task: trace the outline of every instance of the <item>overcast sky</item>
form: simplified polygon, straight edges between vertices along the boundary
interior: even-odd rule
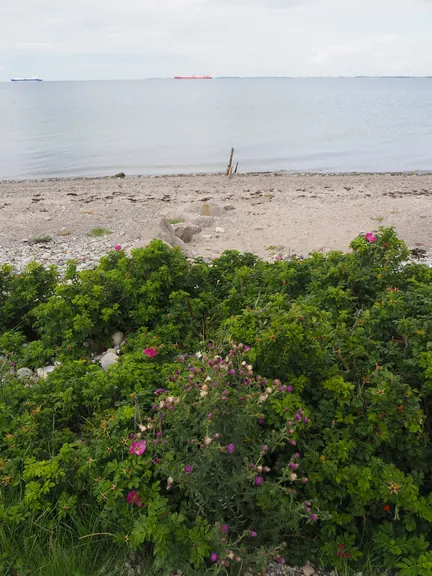
[[[256,76],[305,76],[374,75],[432,75],[432,0],[0,0],[0,79],[6,80],[13,76],[41,75],[47,80],[171,77],[176,74],[198,74]]]

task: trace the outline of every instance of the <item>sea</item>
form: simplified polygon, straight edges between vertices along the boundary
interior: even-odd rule
[[[0,179],[38,179],[58,177],[107,176],[122,172],[131,175],[209,173],[225,171],[232,146],[239,172],[347,172],[432,171],[432,78],[264,78],[258,79],[165,80],[16,83],[0,83]]]

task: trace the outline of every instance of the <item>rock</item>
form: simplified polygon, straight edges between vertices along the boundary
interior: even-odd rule
[[[229,204],[230,205],[225,205],[224,208],[225,211],[232,211],[236,209],[237,208],[233,205]]]
[[[306,576],[312,576],[315,574],[315,570],[311,564],[309,563],[311,562],[307,562],[303,568],[303,574]]]
[[[175,232],[176,236],[186,243],[190,243],[192,241],[194,234],[201,232],[201,228],[197,225],[180,225],[175,227]]]
[[[210,227],[215,223],[215,219],[211,217],[199,216],[201,217],[198,217],[193,220],[194,224],[202,228]]]
[[[112,177],[115,178],[125,178],[126,176],[124,172],[121,172],[116,174]]]
[[[125,339],[125,334],[120,331],[118,331],[114,333],[111,338],[113,342],[114,346],[120,346],[120,345]]]
[[[223,207],[222,207],[217,204],[208,202],[209,203],[204,203],[201,208],[201,214],[202,216],[211,217],[219,217],[223,215],[225,211],[224,211]]]
[[[47,367],[39,368],[36,371],[36,373],[39,378],[46,379],[48,378],[48,374],[54,371],[56,367],[54,366],[45,366]]]
[[[220,227],[216,227],[215,232],[218,233],[222,234],[225,233],[225,229]]]
[[[119,358],[116,353],[110,352],[106,352],[102,357],[100,362],[103,369],[106,373],[108,371],[109,367],[117,363],[119,359]]]
[[[19,380],[23,380],[27,378],[29,378],[33,375],[33,371],[30,369],[26,367],[24,367],[17,370],[17,376]]]

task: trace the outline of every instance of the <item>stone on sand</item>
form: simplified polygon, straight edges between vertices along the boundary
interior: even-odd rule
[[[202,204],[201,211],[201,215],[207,217],[222,217],[225,211],[224,208],[219,205],[215,203],[214,203],[207,202]]]
[[[176,236],[186,243],[190,243],[192,241],[194,234],[197,234],[201,232],[201,228],[197,225],[190,225],[186,224],[184,225],[180,225],[175,227],[175,232]]]
[[[112,336],[111,338],[113,342],[114,346],[120,346],[124,340],[125,338],[124,333],[120,331],[116,331]]]

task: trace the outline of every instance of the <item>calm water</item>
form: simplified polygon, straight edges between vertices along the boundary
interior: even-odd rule
[[[128,174],[149,174],[221,171],[225,168],[231,146],[235,146],[240,171],[287,170],[292,171],[389,171],[432,170],[432,79],[234,79],[230,80],[196,81],[155,80],[99,82],[49,82],[29,84],[0,83],[0,179],[38,178],[58,176],[107,175],[122,171]]]

